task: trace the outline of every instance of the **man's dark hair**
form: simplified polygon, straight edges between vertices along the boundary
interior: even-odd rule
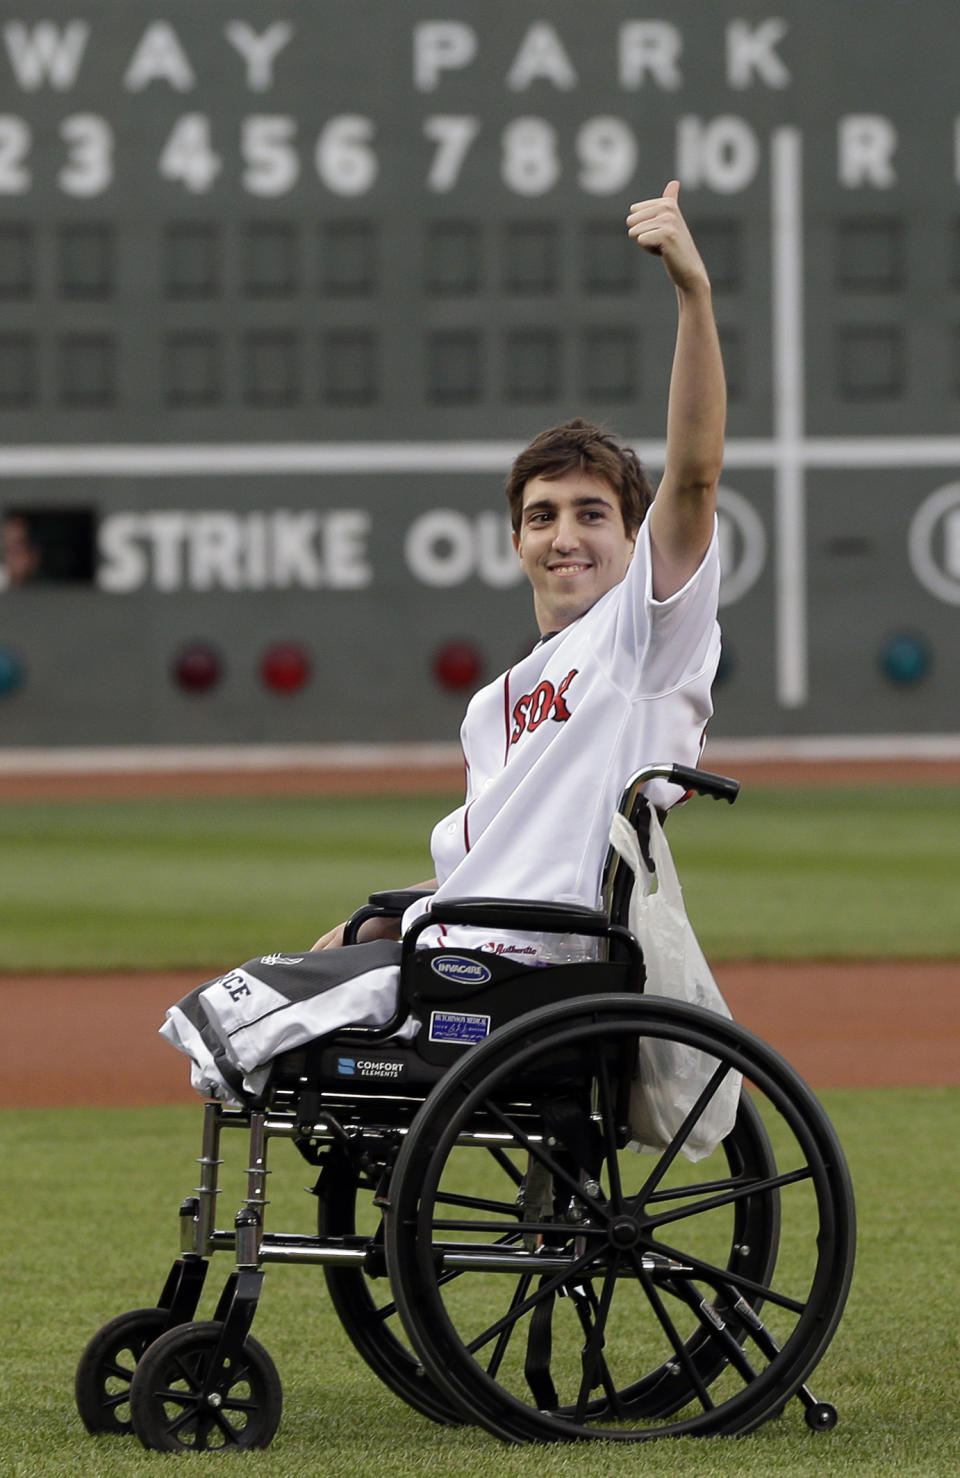
[[[645,470],[633,450],[625,445],[611,432],[582,418],[577,418],[539,434],[517,458],[507,479],[506,490],[514,533],[520,532],[524,488],[531,479],[539,476],[551,480],[575,471],[605,481],[617,495],[627,536],[633,537],[637,532],[653,500],[653,490]]]

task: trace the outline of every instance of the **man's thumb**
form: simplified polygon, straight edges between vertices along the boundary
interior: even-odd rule
[[[675,200],[679,198],[680,184],[678,180],[672,180],[665,186],[662,198],[669,198]]]

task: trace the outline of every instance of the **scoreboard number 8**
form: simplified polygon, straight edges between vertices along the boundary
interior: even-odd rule
[[[239,121],[240,185],[247,194],[265,199],[286,196],[302,179],[297,120],[286,114],[258,114]],[[358,197],[368,193],[380,177],[381,161],[376,147],[377,127],[372,117],[346,112],[329,119],[320,130],[312,151],[317,180],[335,196]],[[560,182],[565,167],[558,129],[545,118],[527,115],[508,121],[500,133],[499,173],[502,182],[512,193],[530,198],[545,195]],[[65,195],[88,199],[105,193],[115,182],[115,131],[104,116],[79,112],[61,120],[58,131],[63,148],[55,183]],[[599,116],[584,121],[573,140],[578,186],[586,193],[602,197],[623,192],[637,171],[638,145],[634,131],[619,117]],[[175,120],[156,161],[159,177],[193,195],[207,194],[224,173],[226,157],[215,141],[214,122],[207,113],[190,112]],[[435,114],[422,120],[422,134],[432,148],[422,181],[434,194],[448,194],[459,184],[473,148],[483,132],[482,120],[472,115]],[[0,114],[0,195],[26,195],[35,184],[34,133],[25,118]]]

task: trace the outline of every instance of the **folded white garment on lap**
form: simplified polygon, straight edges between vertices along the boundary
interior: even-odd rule
[[[192,1060],[191,1083],[198,1093],[240,1103],[244,1091],[259,1091],[266,1077],[265,1068],[279,1054],[350,1025],[383,1027],[396,1015],[400,946],[385,940],[370,944],[299,954],[270,954],[251,961],[197,988],[168,1010],[159,1034]],[[416,1031],[416,1023],[408,1020],[395,1034],[407,1038]]]

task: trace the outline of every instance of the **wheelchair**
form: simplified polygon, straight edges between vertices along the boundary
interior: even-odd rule
[[[155,1305],[119,1314],[92,1337],[76,1370],[76,1405],[89,1432],[135,1433],[147,1448],[168,1451],[263,1448],[281,1421],[282,1391],[274,1362],[250,1331],[268,1263],[320,1264],[338,1318],[361,1356],[395,1394],[435,1423],[478,1425],[506,1442],[632,1441],[749,1433],[798,1398],[812,1430],[830,1429],[838,1416],[806,1383],[837,1329],[852,1277],[856,1218],[849,1173],[834,1130],[810,1089],[771,1048],[733,1021],[696,1006],[645,994],[642,951],[624,923],[633,876],[612,851],[605,867],[602,908],[496,899],[445,900],[403,938],[398,1015],[385,1028],[346,1028],[277,1057],[262,1095],[238,1108],[210,1101],[204,1107],[199,1184],[180,1207],[181,1248]],[[628,1119],[642,1051],[650,1042],[707,1054],[713,1070],[676,1132],[657,1149],[638,1154]],[[418,933],[428,921],[594,938],[599,959],[534,968],[482,951],[416,949]],[[268,1149],[287,1139],[316,1172],[317,1234],[273,1232],[265,1226]],[[660,765],[635,775],[620,803],[644,845],[650,812],[642,788],[656,776],[703,795],[734,801],[738,782],[678,765]],[[743,1075],[733,1127],[707,1159],[685,1157],[683,1146],[729,1073]],[[231,1228],[215,1225],[222,1140],[226,1131],[243,1130],[248,1147],[245,1196]],[[234,1259],[212,1320],[195,1319],[211,1257],[223,1251]],[[400,915],[413,894],[377,894],[351,920],[349,939],[370,916]],[[422,1023],[411,1041],[394,1036],[409,1013]]]

